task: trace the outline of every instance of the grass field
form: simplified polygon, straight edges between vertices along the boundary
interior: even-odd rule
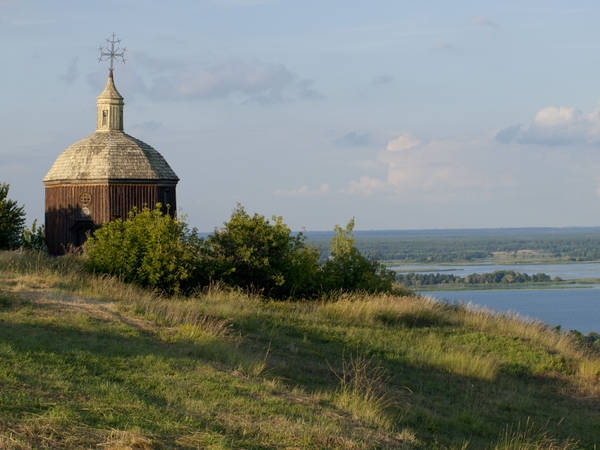
[[[600,356],[585,351],[570,337],[539,324],[443,304],[417,297],[370,296],[352,295],[333,300],[288,303],[271,301],[216,287],[188,298],[165,298],[109,278],[85,274],[77,257],[50,259],[40,254],[0,252],[0,449],[53,448],[138,449],[187,448],[299,448],[547,449],[594,448],[600,441]]]

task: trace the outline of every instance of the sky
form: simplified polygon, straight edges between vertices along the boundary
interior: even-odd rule
[[[43,221],[44,189],[42,179],[62,150],[96,130],[96,98],[106,85],[107,63],[98,61],[99,49],[114,32],[126,49],[126,63],[115,62],[115,84],[125,99],[125,131],[158,149],[180,178],[177,190],[178,211],[190,226],[209,232],[225,223],[239,202],[251,213],[281,216],[293,230],[330,230],[355,218],[357,229],[413,229],[600,226],[600,3],[594,1],[510,0],[495,1],[307,0],[105,0],[97,2],[74,0],[0,0],[0,182],[10,183],[10,197],[26,207],[28,222]]]

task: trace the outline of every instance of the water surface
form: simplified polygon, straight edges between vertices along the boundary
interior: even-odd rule
[[[487,273],[499,270],[511,270],[532,275],[538,273],[545,273],[549,275],[553,278],[558,276],[563,279],[579,279],[600,278],[600,263],[593,263],[546,264],[522,264],[500,265],[487,264],[473,265],[401,265],[389,267],[393,270],[399,273],[406,273],[410,272],[421,273],[436,273],[451,274],[463,277],[476,273]]]
[[[424,291],[418,293],[445,301],[470,303],[499,312],[509,312],[516,313],[525,318],[539,320],[553,326],[559,326],[566,331],[574,329],[586,334],[590,332],[600,332],[600,286],[596,285],[589,288],[555,289],[512,289],[490,290],[452,291]]]
[[[512,312],[533,320],[540,320],[552,326],[560,325],[563,330],[575,329],[585,334],[593,331],[600,332],[600,285],[588,285],[584,287],[569,287],[553,289],[504,289],[445,291],[436,291],[433,286],[419,293],[445,301],[470,303],[499,312]],[[566,280],[574,280],[600,278],[600,263],[574,263],[566,264],[466,265],[422,265],[396,266],[392,268],[400,273],[414,272],[423,273],[439,273],[452,274],[463,277],[475,273],[487,273],[499,270],[511,270],[531,275],[544,272],[552,277],[559,277]]]

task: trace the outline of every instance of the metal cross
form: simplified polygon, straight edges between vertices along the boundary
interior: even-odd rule
[[[112,35],[112,39],[106,39],[107,43],[111,45],[106,47],[99,47],[100,54],[98,60],[100,62],[104,60],[104,56],[110,58],[110,74],[112,75],[114,67],[114,62],[115,58],[120,58],[124,64],[125,62],[125,56],[126,48],[119,49],[120,39],[116,39],[115,33],[113,31]]]

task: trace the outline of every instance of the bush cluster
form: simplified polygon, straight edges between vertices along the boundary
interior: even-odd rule
[[[126,280],[170,293],[186,292],[214,283],[222,283],[273,298],[284,299],[312,298],[335,292],[362,291],[373,293],[392,290],[394,274],[378,262],[365,257],[354,247],[353,220],[344,228],[336,226],[328,258],[324,263],[319,260],[319,249],[308,245],[302,233],[293,233],[280,216],[270,220],[259,214],[250,215],[240,204],[235,208],[228,222],[204,239],[199,238],[196,229],[189,229],[185,223],[162,212],[160,204],[152,210],[133,211],[127,221],[117,220],[103,225],[85,244],[85,251],[89,258],[89,267],[94,271],[116,275]]]
[[[318,250],[307,246],[302,233],[294,235],[281,217],[273,217],[271,222],[260,214],[249,215],[242,206],[238,204],[229,221],[207,238],[204,247],[204,263],[210,278],[231,285],[259,292],[267,296],[276,298],[309,296],[315,291],[320,268]]]
[[[162,211],[161,204],[152,210],[145,208],[141,211],[133,210],[127,220],[118,219],[103,225],[86,241],[85,250],[89,258],[89,267],[94,271],[115,275],[128,282],[133,282],[170,293],[175,293],[188,290],[194,286],[197,277],[198,263],[198,253],[201,241],[195,232],[188,229],[185,223],[177,220]]]

